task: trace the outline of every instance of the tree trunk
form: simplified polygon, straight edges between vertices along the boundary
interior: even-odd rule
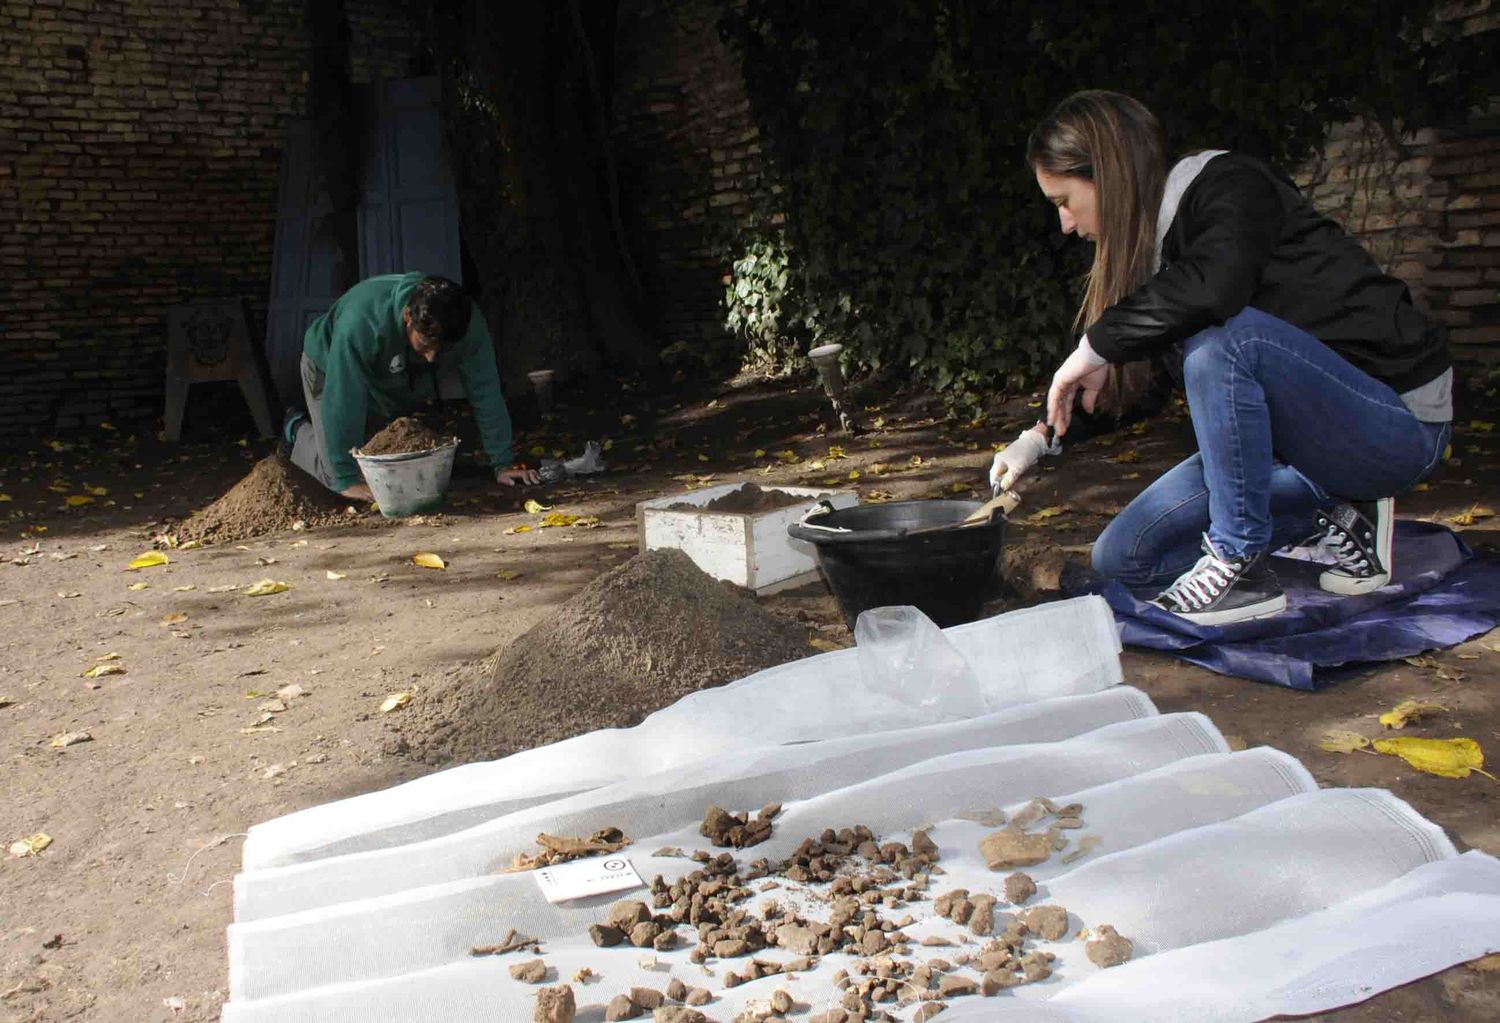
[[[350,74],[350,32],[343,0],[303,0],[304,23],[309,45],[308,77],[306,98],[307,114],[314,124],[315,142],[313,157],[315,178],[330,200],[331,208],[313,230],[332,245],[339,257],[334,272],[334,290],[340,293],[359,281],[357,217],[360,198],[359,123],[354,115]]]
[[[599,134],[606,115],[596,107],[603,90],[589,82],[589,59],[569,5],[536,0],[500,5],[477,0],[452,0],[435,11],[431,28],[444,94],[444,112],[450,135],[466,242],[484,285],[481,303],[500,343],[507,376],[538,367],[588,373],[609,365],[639,365],[654,360],[655,348],[641,326],[637,301],[613,226],[605,142]],[[582,17],[590,25],[613,13],[613,0],[583,0]]]

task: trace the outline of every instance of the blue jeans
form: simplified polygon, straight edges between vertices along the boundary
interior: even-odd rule
[[[1199,332],[1184,344],[1184,382],[1199,451],[1158,479],[1117,515],[1092,547],[1095,571],[1133,587],[1163,586],[1191,567],[1200,555],[1200,538],[1205,531],[1221,553],[1236,557],[1279,548],[1314,534],[1314,512],[1345,500],[1371,500],[1400,493],[1426,477],[1438,463],[1450,438],[1450,424],[1420,422],[1389,386],[1364,373],[1307,332],[1257,309],[1246,308],[1222,325]]]

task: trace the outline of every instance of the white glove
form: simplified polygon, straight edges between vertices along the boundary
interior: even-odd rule
[[[1022,432],[1010,445],[995,453],[989,475],[992,489],[998,492],[1010,490],[1019,479],[1049,450],[1048,443],[1033,428]]]
[[[1100,393],[1109,379],[1110,364],[1095,352],[1085,335],[1074,350],[1054,374],[1046,402],[1047,422],[1059,437],[1065,434],[1070,424],[1075,397],[1081,396],[1084,410],[1093,412]]]

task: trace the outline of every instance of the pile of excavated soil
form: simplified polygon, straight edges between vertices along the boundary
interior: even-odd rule
[[[422,703],[412,722],[421,733],[410,740],[425,761],[440,763],[490,760],[601,728],[631,726],[689,693],[716,686],[810,654],[805,628],[776,617],[707,576],[680,550],[657,550],[642,554],[596,579],[547,618],[487,660],[458,673]]]
[[[360,453],[367,455],[403,454],[430,450],[448,443],[451,438],[438,432],[416,417],[402,417],[396,419],[361,446]]]
[[[686,502],[680,502],[669,506],[667,510],[710,511],[749,514],[764,512],[806,503],[817,499],[809,496],[791,494],[785,491],[761,487],[754,483],[746,483],[739,488],[714,499],[703,505],[696,505]]]
[[[177,528],[176,537],[181,542],[221,543],[232,542],[291,528],[299,521],[308,527],[347,521],[347,501],[329,491],[301,470],[274,454],[259,461],[247,476],[211,505],[196,512]]]

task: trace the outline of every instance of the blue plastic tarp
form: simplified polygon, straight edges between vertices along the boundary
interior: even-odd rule
[[[1288,610],[1274,617],[1219,627],[1198,627],[1153,605],[1116,582],[1093,582],[1084,589],[1102,594],[1116,614],[1124,644],[1164,651],[1217,672],[1304,690],[1315,690],[1332,681],[1331,669],[1353,664],[1406,657],[1455,644],[1494,628],[1500,620],[1500,558],[1475,554],[1450,530],[1432,523],[1403,521],[1396,525],[1393,582],[1378,591],[1351,598],[1320,591],[1316,579],[1323,565],[1288,557],[1275,557],[1273,565],[1287,592]]]

